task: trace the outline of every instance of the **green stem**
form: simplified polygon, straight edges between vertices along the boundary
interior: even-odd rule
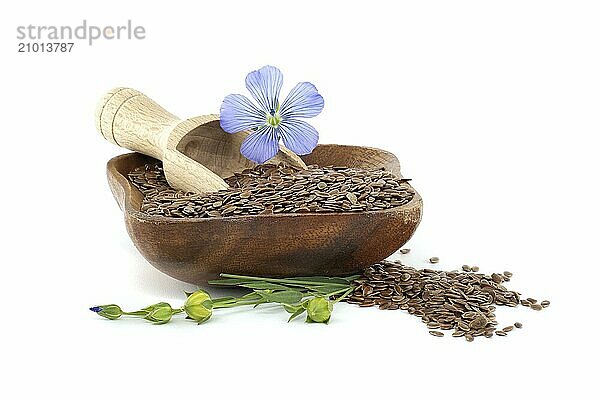
[[[132,316],[139,316],[143,317],[147,315],[148,313],[148,312],[140,310],[141,311],[127,312],[123,312],[123,315]]]
[[[247,305],[253,305],[257,303],[255,302],[251,302],[247,303],[241,303],[225,304],[221,304],[213,306],[213,309],[219,309],[230,308]]]
[[[263,278],[247,276],[228,274],[220,274],[221,277],[226,278],[240,279],[256,281],[260,281],[274,283],[278,283],[303,287],[310,286],[321,286],[325,284],[333,286],[342,286],[347,287],[347,284],[333,283],[325,282],[305,281],[301,281],[292,279],[288,279],[282,278],[283,279],[269,278]],[[218,281],[210,281],[217,284],[218,284]]]
[[[262,299],[258,299],[256,300],[252,300],[244,302],[244,301],[237,302],[233,303],[226,303],[214,304],[213,302],[213,309],[226,308],[236,307],[239,306],[252,305],[256,304]]]
[[[221,304],[236,303],[238,302],[247,300],[251,298],[254,299],[259,299],[262,297],[255,293],[256,292],[251,292],[241,297],[235,298],[221,298],[213,299],[213,307],[217,304]]]
[[[354,289],[351,287],[349,288],[347,287],[333,292],[331,292],[325,295],[325,297],[329,297],[337,295],[337,294],[346,292],[351,289]]]
[[[262,300],[262,296],[261,296],[254,292],[252,292],[238,298],[233,298],[213,299],[213,309],[234,307],[236,306],[251,305],[255,304],[259,301]]]
[[[145,317],[148,313],[147,311],[139,310],[138,311],[130,312],[123,312],[123,315],[129,316],[140,317]],[[172,309],[173,311],[173,315],[179,314],[185,311],[183,307],[181,308]]]
[[[350,287],[343,295],[334,300],[333,304],[335,304],[339,302],[347,296],[354,291],[354,287]]]

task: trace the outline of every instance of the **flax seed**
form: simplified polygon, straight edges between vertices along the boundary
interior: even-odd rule
[[[453,330],[452,337],[464,337],[469,342],[479,335],[488,338],[495,336],[504,336],[515,328],[522,328],[521,322],[498,329],[495,313],[497,306],[515,307],[522,304],[537,309],[542,309],[543,305],[520,299],[519,293],[506,288],[502,283],[509,280],[506,274],[498,274],[486,275],[473,270],[474,267],[464,266],[462,272],[454,271],[447,272],[428,268],[419,269],[405,265],[400,261],[390,261],[384,260],[365,269],[358,281],[360,283],[351,295],[347,297],[347,301],[364,307],[376,305],[383,309],[400,309],[419,317],[434,336],[439,336],[440,331]]]
[[[350,168],[308,166],[307,170],[300,170],[282,165],[264,164],[245,170],[225,179],[231,188],[213,193],[188,193],[171,188],[165,178],[161,162],[137,168],[128,175],[129,179],[143,195],[141,211],[147,214],[175,218],[185,218],[228,217],[246,215],[293,213],[357,212],[366,211],[376,211],[401,206],[410,202],[414,196],[414,192],[405,179],[399,178],[387,171],[381,169],[369,170]],[[371,186],[374,181],[377,187]]]

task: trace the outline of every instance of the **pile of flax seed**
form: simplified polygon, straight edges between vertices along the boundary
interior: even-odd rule
[[[462,270],[446,271],[428,269],[417,269],[403,264],[399,261],[383,261],[367,268],[359,279],[355,281],[357,285],[355,289],[344,301],[364,307],[378,306],[381,310],[404,310],[411,314],[421,318],[422,322],[426,324],[430,334],[437,337],[445,336],[443,331],[452,330],[452,337],[463,337],[470,342],[480,335],[489,338],[495,336],[505,336],[514,329],[524,326],[519,322],[500,328],[496,320],[495,311],[497,306],[516,307],[520,305],[539,311],[549,306],[550,302],[546,300],[539,303],[534,298],[520,299],[520,293],[505,288],[504,283],[509,281],[513,274],[508,271],[487,275],[480,273],[477,267],[462,266]],[[434,258],[429,262],[436,263],[438,259]]]

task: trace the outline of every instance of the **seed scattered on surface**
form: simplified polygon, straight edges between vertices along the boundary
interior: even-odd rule
[[[513,276],[512,272],[508,271],[504,271],[503,274],[505,276],[508,278],[511,278]]]
[[[470,272],[471,270],[470,266],[466,265],[463,265],[462,268],[462,270],[466,272]]]
[[[550,305],[550,301],[546,300],[543,300],[540,304],[541,306],[545,308],[549,306]]]
[[[473,266],[472,268],[471,266],[471,271],[473,272],[477,272],[479,271],[479,267],[477,266]]]
[[[350,192],[346,194],[346,198],[352,203],[350,204],[356,204],[358,202],[357,197],[355,194]]]
[[[440,331],[438,331],[430,330],[429,333],[433,336],[439,337],[443,337],[444,335],[444,333]]]
[[[529,307],[531,307],[531,309],[538,311],[542,310],[544,308],[539,304],[533,304]]]
[[[410,251],[410,249],[406,248],[404,248],[400,250],[400,253],[403,254],[408,254]]]
[[[439,262],[439,258],[437,257],[431,257],[429,260],[430,263],[434,264]]]
[[[519,322],[515,322],[514,325],[515,327],[519,329],[523,327],[523,324]]]
[[[485,327],[487,325],[488,321],[486,317],[482,314],[479,314],[477,317],[470,322],[469,327],[473,329],[481,329]]]
[[[498,282],[492,278],[495,274],[489,275],[471,272],[471,267],[464,266],[462,271],[444,271],[427,268],[419,269],[405,265],[400,260],[395,262],[384,260],[365,269],[362,275],[355,281],[357,285],[351,294],[344,298],[346,302],[364,307],[368,307],[376,305],[383,309],[404,310],[421,319],[432,335],[439,336],[440,331],[453,330],[452,337],[464,337],[468,341],[473,341],[475,337],[482,336],[489,338],[495,335],[504,336],[513,329],[512,325],[498,330],[495,312],[497,306],[515,307],[527,301],[520,299],[520,293],[508,289],[501,284],[507,280],[503,278]],[[513,325],[519,329],[523,325],[518,322]],[[541,304],[533,304],[541,309]],[[467,267],[470,271],[463,271]]]
[[[141,211],[149,215],[180,218],[234,217],[244,215],[302,213],[356,212],[383,210],[404,205],[413,200],[414,192],[405,179],[399,178],[388,171],[382,170],[365,170],[353,168],[308,166],[307,170],[299,170],[283,165],[263,164],[243,171],[225,179],[230,188],[213,193],[188,193],[171,188],[165,178],[161,162],[137,168],[128,175],[129,179],[143,195]]]
[[[528,298],[526,299],[530,304],[534,304],[537,303],[537,300],[533,298]]]

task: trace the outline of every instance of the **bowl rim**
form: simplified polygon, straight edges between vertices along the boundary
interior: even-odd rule
[[[153,158],[133,151],[115,156],[107,162],[106,168],[109,179],[113,178],[123,190],[123,211],[129,215],[139,220],[155,223],[166,224],[187,224],[210,223],[216,221],[223,221],[232,222],[265,218],[271,219],[276,218],[298,218],[320,216],[346,218],[350,216],[363,215],[376,215],[409,210],[418,207],[422,207],[423,202],[419,193],[409,184],[415,193],[412,199],[407,203],[403,205],[380,210],[356,212],[337,212],[317,213],[313,212],[303,213],[286,213],[245,215],[221,217],[185,218],[181,218],[150,215],[136,209],[132,205],[132,199],[134,191],[143,197],[143,194],[129,181],[128,177],[122,174],[116,166],[120,161],[138,155]],[[382,151],[388,153],[386,150],[363,146],[355,146],[341,145],[347,147],[358,147]]]

